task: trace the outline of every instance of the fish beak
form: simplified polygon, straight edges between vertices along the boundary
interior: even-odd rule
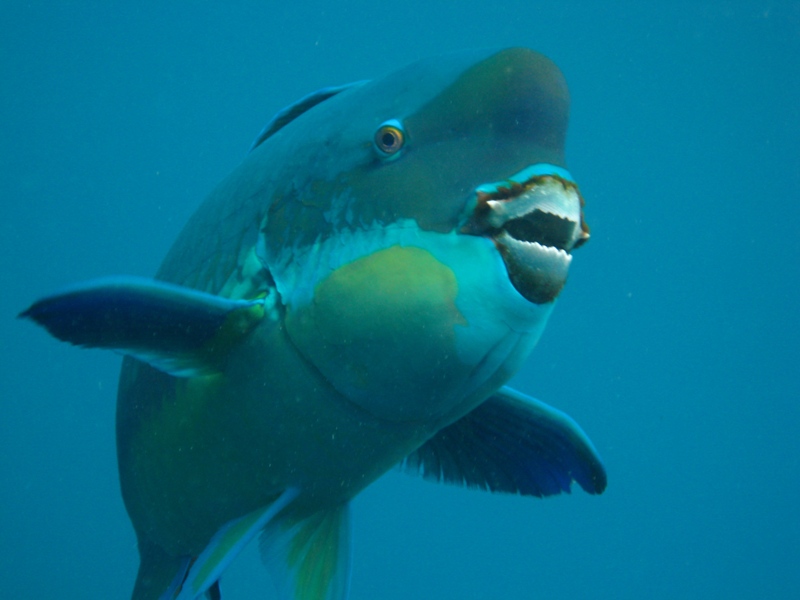
[[[519,293],[529,301],[539,304],[551,302],[556,298],[565,284],[571,259],[571,251],[589,239],[589,230],[583,215],[584,202],[576,185],[565,170],[548,165],[536,165],[502,182],[481,185],[476,190],[476,203],[472,217],[462,229],[462,233],[485,236],[493,240],[503,259],[512,283]]]

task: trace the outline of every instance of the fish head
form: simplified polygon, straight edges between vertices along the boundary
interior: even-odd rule
[[[295,344],[340,391],[375,414],[394,419],[424,419],[462,411],[489,395],[515,372],[535,344],[567,277],[572,250],[588,239],[581,195],[563,160],[570,99],[563,76],[550,60],[526,48],[464,53],[416,63],[385,78],[352,88],[307,113],[284,132],[314,140],[305,150],[306,178],[288,177],[291,185],[273,200],[263,224],[259,255],[272,273],[288,314],[287,329]]]
[[[583,214],[583,201],[577,186],[565,168],[564,151],[570,100],[565,80],[556,66],[548,58],[522,47],[497,52],[465,69],[448,87],[415,110],[376,125],[373,144],[377,163],[354,177],[352,188],[357,199],[356,210],[368,220],[394,221],[404,218],[412,219],[424,230],[444,233],[456,230],[466,234],[484,236],[493,241],[505,263],[510,280],[519,293],[532,302],[543,305],[556,299],[565,282],[573,248],[588,240],[589,232]],[[385,82],[383,94],[392,95],[391,82]]]

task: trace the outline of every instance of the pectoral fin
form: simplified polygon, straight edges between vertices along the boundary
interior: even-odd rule
[[[343,600],[347,597],[350,571],[350,529],[349,506],[344,504],[337,507],[316,513],[300,521],[273,521],[265,528],[261,536],[260,545],[263,560],[276,582],[282,600]]]
[[[206,375],[217,372],[230,345],[251,329],[264,315],[264,300],[233,300],[154,280],[130,277],[116,277],[87,282],[36,302],[18,316],[31,319],[48,330],[54,337],[82,347],[108,349],[135,357],[167,373],[178,376]]]
[[[472,412],[439,432],[421,447],[406,458],[403,465],[406,470],[421,473],[425,478],[496,491],[541,497],[569,491],[573,479],[588,493],[602,493],[606,486],[606,474],[602,462],[590,440],[574,420],[567,415],[539,401],[505,386]]]

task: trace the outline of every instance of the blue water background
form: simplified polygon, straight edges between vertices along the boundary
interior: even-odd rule
[[[574,98],[567,159],[584,192],[593,239],[576,253],[569,281],[544,337],[514,385],[574,415],[590,434],[608,466],[609,488],[602,497],[575,493],[545,500],[495,495],[436,485],[399,473],[388,474],[354,501],[353,600],[587,598],[800,598],[800,415],[797,383],[800,169],[800,2],[595,2],[469,1],[131,2],[57,2],[5,0],[0,7],[0,397],[0,581],[7,598],[128,598],[137,565],[136,543],[118,492],[114,440],[114,400],[119,357],[73,349],[13,316],[34,299],[71,282],[113,273],[151,275],[196,205],[240,160],[267,119],[282,106],[319,87],[378,76],[417,58],[467,47],[526,45],[550,55],[566,74]],[[224,599],[271,598],[272,587],[251,548],[223,578]]]

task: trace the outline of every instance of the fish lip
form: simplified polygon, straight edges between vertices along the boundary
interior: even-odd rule
[[[475,205],[471,218],[461,229],[462,233],[485,236],[493,240],[502,257],[512,284],[523,297],[537,304],[549,303],[556,298],[565,284],[571,260],[571,251],[589,239],[589,230],[583,215],[584,201],[576,185],[567,171],[556,166],[540,164],[532,166],[502,182],[481,185],[476,188]]]

